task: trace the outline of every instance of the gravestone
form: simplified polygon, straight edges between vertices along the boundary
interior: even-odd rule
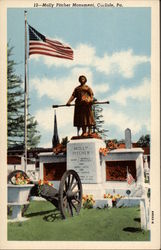
[[[127,149],[131,149],[132,148],[131,137],[131,131],[128,127],[125,131],[125,144]]]

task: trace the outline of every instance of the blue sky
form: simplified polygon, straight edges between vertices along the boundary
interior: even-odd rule
[[[141,135],[150,133],[150,93],[151,79],[150,68],[151,46],[151,12],[150,8],[71,8],[32,9],[27,9],[28,13],[27,17],[28,23],[48,38],[56,39],[70,45],[74,52],[74,60],[72,61],[45,56],[34,55],[29,58],[28,63],[29,89],[30,105],[30,113],[35,116],[39,124],[39,129],[42,136],[40,146],[50,147],[53,132],[54,116],[53,104],[62,104],[66,103],[72,93],[73,89],[78,85],[78,78],[80,74],[85,74],[88,80],[87,83],[93,89],[95,96],[98,100],[109,100],[110,104],[103,107],[103,114],[105,122],[104,128],[109,130],[108,135],[109,139],[124,139],[124,131],[127,127],[131,129],[132,133],[132,140],[137,141]],[[8,40],[14,48],[14,53],[13,57],[18,64],[15,71],[24,78],[24,9],[20,8],[9,8],[7,14],[7,22]],[[76,128],[73,128],[73,108],[70,107],[57,109],[57,117],[59,134],[60,138],[76,135]]]

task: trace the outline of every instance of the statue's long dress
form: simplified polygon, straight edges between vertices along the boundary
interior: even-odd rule
[[[81,86],[81,85],[74,89],[74,91],[72,95],[76,98],[75,104],[74,117],[74,125],[75,127],[90,126],[95,125],[94,117],[93,114],[92,109],[92,105],[83,100],[87,98],[93,98],[93,93],[91,88],[86,85]]]

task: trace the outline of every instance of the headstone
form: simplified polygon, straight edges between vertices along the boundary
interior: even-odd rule
[[[125,144],[127,149],[131,149],[132,148],[131,137],[131,131],[128,127],[125,131]]]

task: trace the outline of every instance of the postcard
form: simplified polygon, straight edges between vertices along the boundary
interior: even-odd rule
[[[1,58],[0,75],[1,96],[0,100],[1,120],[0,144],[1,142],[0,201],[1,224],[0,231],[0,249],[160,249],[160,88],[159,1],[102,0],[58,1],[54,0],[48,2],[40,0],[30,1],[0,0],[1,33],[0,54]]]

